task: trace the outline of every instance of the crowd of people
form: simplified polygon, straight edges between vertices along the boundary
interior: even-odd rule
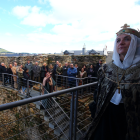
[[[0,66],[0,81],[2,81],[2,73],[6,73],[4,76],[4,84],[8,83],[12,83],[13,88],[20,88],[21,90],[21,94],[22,92],[23,94],[27,87],[27,80],[29,79],[35,81],[40,82],[44,84],[45,83],[44,80],[47,76],[52,78],[53,83],[54,85],[57,79],[57,85],[58,87],[61,86],[61,82],[62,76],[66,77],[67,76],[69,77],[67,82],[66,80],[66,78],[63,78],[65,85],[68,81],[69,85],[69,87],[72,87],[76,85],[74,79],[75,78],[95,77],[97,76],[97,72],[99,68],[102,64],[102,60],[99,60],[99,64],[98,62],[95,68],[92,64],[91,64],[88,69],[86,65],[81,66],[83,67],[78,67],[78,64],[75,64],[75,65],[71,63],[72,64],[66,62],[64,66],[58,61],[55,62],[57,63],[53,66],[52,64],[48,65],[45,62],[41,68],[38,64],[38,62],[35,62],[35,65],[34,65],[28,60],[24,67],[23,66],[23,65],[18,66],[16,61],[14,64],[10,63],[9,66],[7,66],[2,62]],[[10,74],[11,75],[6,75],[6,74]],[[48,91],[51,89],[47,89]],[[80,82],[82,82],[81,79]],[[9,76],[12,75],[14,76]],[[47,79],[46,81],[48,81]],[[59,76],[56,76],[57,75]],[[18,83],[20,84],[17,84]]]

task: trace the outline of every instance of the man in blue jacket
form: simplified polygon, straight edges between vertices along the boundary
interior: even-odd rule
[[[73,64],[70,64],[70,68],[68,68],[67,75],[72,78],[68,78],[70,88],[71,87],[77,86],[76,85],[76,80],[75,80],[77,73],[77,69],[73,67]]]

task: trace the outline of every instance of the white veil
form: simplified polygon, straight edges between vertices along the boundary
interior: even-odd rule
[[[116,45],[117,47],[116,42],[117,44],[117,38],[116,38],[114,46],[114,50],[112,59],[115,61],[113,63],[117,66],[123,69],[127,69],[129,67],[133,64],[135,64],[140,61],[140,38],[138,38],[138,37],[134,35],[129,33],[124,33],[131,36],[131,40],[130,45],[128,49],[127,54],[126,54],[124,59],[122,63],[120,60],[120,58],[118,53],[117,50]],[[122,98],[121,92],[119,95],[118,90],[119,89],[117,89],[112,98],[110,101],[111,102],[116,105],[119,105],[119,103],[123,103]]]
[[[125,56],[123,63],[122,61],[121,63],[120,58],[116,48],[117,44],[116,46],[117,42],[117,37],[114,44],[114,50],[112,59],[114,60],[114,64],[123,69],[125,69],[129,67],[133,64],[136,64],[139,60],[140,62],[140,38],[138,38],[138,37],[134,35],[129,33],[124,33],[131,36],[131,40],[129,48],[126,55]]]

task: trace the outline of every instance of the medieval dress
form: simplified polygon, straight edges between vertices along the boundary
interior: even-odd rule
[[[113,61],[111,63],[103,65],[104,66],[100,68],[98,72],[98,82],[97,95],[95,101],[96,108],[95,113],[94,117],[93,115],[93,120],[83,139],[86,140],[140,140],[140,38],[132,34],[126,33],[124,33],[131,36],[131,42],[128,50],[122,63],[120,59],[119,55],[116,50],[116,44],[114,48]]]
[[[104,65],[102,69],[100,67],[98,74],[99,78],[98,87],[98,93],[96,101],[97,101],[96,112],[92,123],[85,138],[87,140],[105,140],[106,137],[110,139],[111,140],[125,140],[125,136],[127,140],[136,140],[140,139],[140,83],[140,71],[140,63],[138,63],[133,67],[129,68],[125,70],[118,67],[113,63],[111,62],[110,64],[106,65]],[[123,74],[125,74],[124,75],[120,84],[122,99],[123,103],[116,105],[110,102],[111,99],[117,89],[117,73],[119,78],[121,78]]]

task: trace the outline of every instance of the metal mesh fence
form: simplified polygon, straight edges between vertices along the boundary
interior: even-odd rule
[[[26,139],[53,140],[58,139],[63,140],[70,139],[70,140],[74,139],[78,139],[84,134],[88,127],[91,122],[91,116],[89,110],[88,105],[93,99],[93,93],[95,87],[93,83],[92,86],[85,86],[83,89],[82,86],[83,85],[94,81],[95,79],[89,78],[85,78],[81,79],[71,78],[74,80],[69,80],[72,82],[71,85],[75,87],[77,86],[82,87],[74,90],[67,90],[63,91],[63,93],[58,96],[53,96],[48,98],[44,98],[35,102],[26,104],[26,105],[19,106],[0,112],[0,137],[3,139],[16,139],[22,140]],[[22,94],[21,90],[23,86],[22,82],[17,78],[16,84],[17,82],[17,88],[13,87],[15,83],[11,80],[11,82],[4,82],[6,75],[2,77],[3,79],[1,83],[4,87],[12,88],[16,90],[15,94],[9,95],[11,94],[6,94],[1,104],[13,102],[19,100],[27,100],[24,98],[33,98],[37,96],[42,96],[47,94],[51,94],[39,83],[31,80],[27,80],[25,85],[26,89]],[[62,77],[61,75],[61,79],[66,78],[64,82],[63,79],[60,85],[61,89],[71,88],[70,82],[67,82],[69,77]],[[9,75],[9,79],[13,79],[13,75]],[[79,82],[84,83],[80,86],[79,86]],[[59,79],[56,83],[57,87],[58,85]],[[3,101],[6,97],[7,101]],[[26,79],[21,79],[24,80]]]

